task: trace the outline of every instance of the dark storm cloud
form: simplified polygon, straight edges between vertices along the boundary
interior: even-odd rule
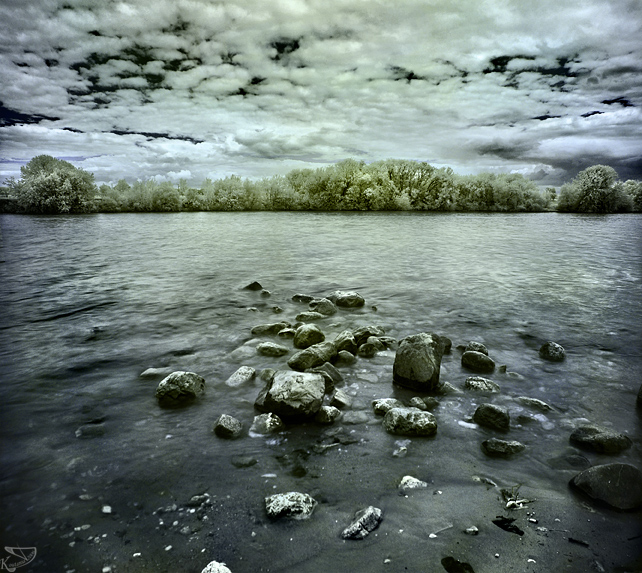
[[[83,163],[101,180],[156,175],[197,179],[234,173],[261,176],[311,164],[330,163],[357,154],[369,161],[389,157],[429,160],[461,172],[511,170],[559,181],[575,169],[576,156],[605,158],[634,174],[640,152],[640,29],[642,10],[638,2],[623,0],[607,4],[594,0],[566,5],[550,0],[531,5],[513,0],[447,2],[443,0],[378,3],[350,0],[300,0],[211,2],[203,0],[142,1],[42,0],[27,3],[8,0],[0,8],[0,98],[7,111],[0,129],[0,140],[5,156],[26,159],[38,153],[75,156],[90,146],[92,158]],[[0,175],[16,174],[12,164],[3,164]]]

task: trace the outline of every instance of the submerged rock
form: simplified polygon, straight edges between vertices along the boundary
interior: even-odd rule
[[[436,433],[437,427],[437,422],[435,417],[432,413],[423,411],[413,408],[392,408],[384,415],[383,425],[386,431],[392,434],[398,435],[419,436],[430,436]]]
[[[625,435],[604,427],[594,424],[584,424],[575,429],[570,436],[570,442],[575,446],[604,454],[617,454],[631,447],[632,443],[630,439]]]
[[[296,329],[293,342],[294,347],[298,349],[304,349],[324,341],[325,340],[325,336],[319,327],[314,324],[304,324]]]
[[[525,448],[524,444],[514,440],[508,441],[495,438],[491,438],[482,442],[481,447],[482,451],[487,455],[491,457],[510,457],[524,450]]]
[[[520,396],[516,399],[523,404],[532,408],[545,412],[552,411],[553,409],[551,406],[541,400],[524,396]]]
[[[205,379],[194,372],[176,371],[165,378],[158,384],[155,394],[161,406],[174,406],[188,403],[199,397],[204,393],[205,387]]]
[[[231,416],[223,413],[216,422],[214,426],[214,433],[219,437],[229,439],[233,439],[239,437],[242,431],[242,422]]]
[[[263,290],[263,286],[257,281],[254,281],[242,288],[244,289],[242,290],[259,291]]]
[[[285,355],[289,353],[289,349],[283,345],[277,344],[273,342],[264,342],[257,345],[256,349],[258,354],[269,357],[280,357]]]
[[[539,352],[539,356],[543,359],[551,361],[559,362],[565,360],[565,349],[560,345],[554,342],[549,341],[540,347]]]
[[[373,358],[377,353],[379,349],[376,345],[370,342],[366,342],[359,347],[357,353],[358,356],[364,358]]]
[[[343,539],[350,539],[359,540],[364,539],[367,535],[378,527],[382,520],[382,510],[373,506],[370,506],[356,513],[354,521],[345,529],[343,531],[341,535]]]
[[[355,356],[351,353],[345,350],[340,350],[337,354],[337,358],[335,363],[338,367],[349,366],[354,364],[357,360]]]
[[[310,311],[319,313],[325,316],[331,316],[337,313],[337,308],[334,303],[326,298],[322,298],[318,299],[314,299],[309,302],[309,307]]]
[[[642,472],[634,466],[621,463],[612,463],[603,465],[594,466],[579,473],[570,481],[571,486],[575,487],[593,499],[603,502],[617,509],[624,510],[632,510],[642,507]]]
[[[325,392],[325,382],[323,376],[317,373],[307,373],[288,371],[277,371],[258,396],[255,405],[261,411],[274,413],[283,418],[311,418],[317,413],[321,406]]]
[[[477,408],[473,416],[473,421],[481,426],[491,429],[502,431],[508,431],[510,426],[510,417],[507,409],[503,407],[492,404],[480,404]]]
[[[171,373],[172,369],[169,367],[163,367],[157,368],[152,367],[148,368],[140,374],[140,378],[146,378],[165,377]]]
[[[294,354],[288,361],[288,366],[294,370],[302,372],[310,368],[313,368],[333,360],[337,353],[334,343],[326,341],[311,346]]]
[[[486,378],[479,376],[473,376],[466,379],[464,386],[466,389],[484,393],[496,393],[500,392],[500,388],[498,384]]]
[[[317,320],[329,318],[327,316],[318,312],[308,311],[300,313],[296,316],[296,320],[300,322],[311,322]]]
[[[461,365],[477,373],[492,373],[495,368],[495,362],[487,355],[477,351],[469,351],[464,352],[461,359]]]
[[[443,347],[438,336],[433,334],[421,333],[416,335],[412,335],[402,339],[396,352],[393,368],[393,380],[395,384],[417,390],[424,391],[435,391],[438,387],[441,361]]]
[[[317,504],[316,500],[306,493],[294,492],[290,492],[273,495],[265,498],[265,502],[267,515],[271,518],[277,518],[286,517],[298,520],[308,519],[312,514]]]
[[[358,308],[364,306],[365,300],[360,294],[354,291],[343,291],[337,290],[326,297],[336,305],[336,306],[344,308]]]
[[[226,381],[225,384],[229,387],[237,387],[242,385],[253,380],[256,375],[256,371],[254,368],[247,366],[242,366],[234,372]]]
[[[276,323],[271,323],[256,325],[251,329],[251,333],[256,336],[273,335],[278,335],[279,332],[291,326],[289,322],[278,322]]]
[[[297,294],[293,295],[292,300],[295,302],[307,304],[312,301],[315,297],[310,295],[302,294]]]

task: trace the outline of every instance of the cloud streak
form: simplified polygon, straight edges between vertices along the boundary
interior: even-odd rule
[[[261,177],[297,168],[331,163],[351,156],[370,161],[391,157],[415,159],[452,167],[458,172],[515,171],[533,175],[541,184],[559,184],[590,163],[612,164],[624,178],[642,178],[641,106],[642,6],[634,0],[568,2],[538,1],[527,6],[517,0],[470,1],[404,0],[395,3],[358,0],[280,0],[276,2],[181,0],[137,1],[43,0],[27,3],[11,0],[0,7],[0,70],[2,74],[0,140],[0,177],[18,174],[15,167],[38,153],[85,158],[75,164],[94,172],[100,181],[188,172],[194,181],[232,174]]]

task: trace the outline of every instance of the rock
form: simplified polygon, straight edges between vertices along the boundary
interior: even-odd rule
[[[382,520],[382,510],[373,506],[370,506],[356,513],[354,521],[345,529],[343,531],[341,535],[343,539],[350,539],[359,540],[364,539],[367,535],[378,527]]]
[[[448,382],[442,382],[436,390],[436,393],[443,396],[452,395],[463,394],[463,392]]]
[[[564,348],[560,345],[554,342],[549,341],[544,344],[539,350],[539,356],[543,359],[550,361],[559,362],[565,360],[565,352]]]
[[[89,423],[81,426],[75,431],[76,438],[83,439],[90,439],[102,436],[105,434],[106,429],[104,423]]]
[[[291,328],[286,328],[278,332],[278,336],[281,338],[288,339],[293,339],[295,335],[296,331],[295,329]]]
[[[280,417],[273,413],[270,412],[255,416],[250,429],[250,435],[266,435],[280,431],[284,428],[284,424]]]
[[[341,411],[337,407],[330,405],[331,406],[323,405],[319,410],[315,416],[315,421],[322,424],[330,424],[337,420],[341,416]]]
[[[199,397],[204,393],[205,387],[205,379],[194,372],[177,371],[164,378],[159,384],[155,393],[157,399],[162,406],[175,406],[188,403]]]
[[[242,433],[242,423],[235,418],[226,414],[222,414],[216,422],[214,428],[214,433],[219,437],[229,439],[237,438]]]
[[[290,492],[273,495],[265,498],[265,502],[267,515],[271,518],[276,518],[287,517],[298,520],[308,519],[312,514],[317,504],[316,500],[307,494],[298,492]]]
[[[300,313],[296,316],[296,320],[300,322],[311,322],[317,320],[328,318],[327,316],[318,312],[313,312],[309,311]]]
[[[229,387],[237,387],[242,385],[253,380],[256,375],[256,371],[254,368],[247,366],[242,366],[234,372],[226,381],[225,384]]]
[[[250,455],[238,455],[231,458],[231,462],[234,467],[239,468],[246,468],[254,466],[258,463],[258,459]]]
[[[479,529],[475,526],[470,526],[464,530],[464,533],[468,535],[475,536],[479,534]]]
[[[482,353],[475,351],[465,351],[462,356],[461,361],[461,365],[477,373],[492,373],[495,368],[495,363],[490,357]]]
[[[464,352],[470,351],[474,351],[479,352],[487,356],[488,356],[488,351],[485,345],[481,343],[473,341],[469,341],[464,350]]]
[[[262,381],[267,382],[271,381],[273,377],[276,372],[276,370],[271,368],[265,368],[265,369],[260,370],[259,377]]]
[[[509,441],[492,438],[482,442],[481,447],[482,451],[487,455],[491,457],[509,457],[524,450],[525,446],[521,443],[513,440]]]
[[[315,344],[325,341],[325,336],[318,326],[314,324],[304,324],[296,329],[293,342],[294,347],[298,349],[304,349]]]
[[[551,406],[541,400],[524,396],[519,396],[521,397],[517,397],[517,400],[526,406],[545,412],[552,411],[553,409]]]
[[[150,367],[141,373],[140,376],[142,378],[147,378],[164,377],[170,374],[173,370],[169,367],[165,367],[157,368]]]
[[[244,289],[242,290],[259,291],[263,290],[263,289],[262,285],[258,282],[254,281],[242,288]]]
[[[477,407],[472,420],[481,426],[492,429],[502,431],[508,431],[510,426],[510,417],[507,409],[503,407],[492,404],[482,404]]]
[[[278,322],[276,323],[271,323],[256,325],[251,329],[251,333],[256,336],[273,335],[277,335],[281,331],[292,326],[287,322]]]
[[[292,300],[295,302],[307,304],[316,298],[310,295],[300,294],[296,294],[292,296]]]
[[[263,289],[260,293],[261,296],[266,298],[271,296],[271,292],[265,289]]]
[[[397,399],[391,398],[384,398],[371,401],[374,413],[381,416],[385,415],[390,409],[395,408],[401,408],[405,407],[403,403]]]
[[[363,307],[365,303],[365,299],[358,293],[354,291],[343,291],[337,290],[326,297],[338,307],[347,308],[356,308]]]
[[[310,369],[305,371],[327,374],[331,380],[331,388],[343,382],[343,377],[336,367],[331,363],[327,362],[319,366]]]
[[[414,477],[407,475],[402,478],[399,484],[399,489],[403,492],[413,489],[423,489],[428,487],[428,483],[420,480]]]
[[[409,407],[417,408],[418,409],[424,411],[428,410],[428,409],[425,402],[424,401],[421,397],[416,396],[416,397],[411,398],[409,402]]]
[[[369,342],[365,342],[365,343],[359,346],[357,353],[358,356],[364,358],[373,358],[377,354],[378,350],[377,346]]]
[[[363,326],[353,330],[353,335],[355,339],[357,346],[359,346],[367,341],[370,336],[380,337],[385,335],[385,331],[382,327],[371,325]]]
[[[388,336],[380,336],[375,338],[381,342],[384,345],[385,349],[396,350],[398,347],[398,342],[396,338]]]
[[[342,390],[336,389],[330,401],[330,405],[342,409],[349,408],[352,404],[352,398]]]
[[[617,454],[631,447],[632,443],[630,439],[625,435],[604,427],[594,424],[584,424],[575,429],[570,436],[570,442],[575,446],[603,454]]]
[[[343,350],[347,351],[352,354],[356,354],[358,347],[355,338],[353,334],[350,330],[344,330],[335,337],[334,343],[336,347],[338,352]]]
[[[416,334],[402,339],[396,352],[393,368],[393,382],[398,385],[422,391],[433,391],[438,388],[442,351],[442,346],[437,335],[424,333]]]
[[[442,353],[445,354],[449,354],[451,353],[452,345],[452,340],[448,337],[440,335],[439,334],[439,339],[442,345],[443,350]]]
[[[432,410],[439,406],[439,401],[437,398],[430,396],[426,396],[428,397],[423,397],[421,398],[423,401],[427,410],[431,411]]]
[[[336,366],[341,367],[346,366],[350,366],[356,362],[356,357],[351,353],[345,350],[342,350],[338,352],[336,361],[335,362]]]
[[[201,573],[232,573],[230,569],[223,563],[219,563],[215,561],[211,561],[202,571]]]
[[[464,386],[467,390],[471,390],[484,393],[496,393],[500,392],[500,388],[498,384],[486,378],[479,376],[475,376],[473,377],[468,377],[465,382]]]
[[[316,367],[330,361],[336,356],[337,352],[332,342],[325,341],[311,346],[294,354],[288,361],[288,366],[294,370],[303,372],[307,369]]]
[[[309,302],[309,307],[310,311],[319,313],[326,316],[331,316],[337,313],[337,308],[334,303],[326,298],[322,298],[318,299],[314,299]]]
[[[642,507],[642,472],[634,466],[621,463],[612,463],[591,467],[577,474],[570,482],[571,486],[575,487],[593,499],[603,502],[617,509],[624,510],[632,510]]]
[[[641,385],[637,395],[636,404],[636,405],[638,409],[642,409],[642,385]]]
[[[277,371],[272,379],[261,392],[257,398],[255,405],[258,409],[264,412],[271,412],[283,418],[311,418],[317,413],[321,406],[325,392],[325,383],[321,374],[286,371]]]
[[[384,416],[383,425],[386,431],[392,434],[398,435],[421,436],[430,436],[436,433],[437,428],[437,424],[435,416],[429,412],[425,412],[414,408],[397,407],[389,410]]]
[[[369,422],[370,418],[367,412],[363,411],[348,411],[343,414],[342,422],[347,425],[352,425],[365,424]]]
[[[280,357],[285,355],[289,353],[289,349],[282,345],[271,342],[264,342],[257,345],[256,349],[258,353],[263,356],[272,357]]]
[[[386,346],[380,338],[375,336],[371,336],[367,339],[365,344],[371,344],[375,347],[377,351],[384,351],[386,350]]]

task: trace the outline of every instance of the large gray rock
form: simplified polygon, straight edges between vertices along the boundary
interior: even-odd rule
[[[314,324],[302,324],[295,332],[293,343],[294,347],[298,349],[304,349],[324,341],[325,340],[325,336],[319,327]]]
[[[223,413],[216,422],[214,426],[214,433],[219,437],[229,439],[233,439],[239,437],[242,431],[242,422],[231,416]]]
[[[617,509],[624,510],[632,510],[642,507],[642,472],[634,466],[621,463],[611,463],[591,467],[581,472],[571,479],[570,484],[595,500],[603,502]]]
[[[251,381],[255,378],[256,374],[256,370],[254,368],[247,366],[242,366],[234,372],[226,381],[225,384],[229,387],[237,387],[247,383]]]
[[[165,406],[176,406],[188,403],[199,397],[204,393],[205,385],[205,379],[194,372],[177,371],[172,373],[161,381],[158,386],[155,393],[160,405]]]
[[[335,337],[334,342],[338,352],[344,350],[349,352],[352,354],[356,354],[358,347],[354,336],[351,330],[344,330]]]
[[[276,518],[287,517],[298,520],[308,519],[312,514],[317,504],[316,500],[307,494],[298,492],[290,492],[273,495],[265,498],[265,502],[267,515],[271,518]]]
[[[288,371],[277,371],[258,396],[255,405],[260,411],[273,413],[283,418],[313,418],[322,405],[325,392],[325,382],[323,376],[317,373],[307,373]]]
[[[435,417],[432,413],[412,408],[404,408],[392,408],[385,414],[383,422],[384,429],[389,433],[397,435],[420,436],[431,436],[437,431],[437,422]]]
[[[393,369],[393,381],[398,385],[422,391],[434,391],[438,388],[440,369],[443,347],[438,336],[433,334],[421,333],[402,339],[396,352]]]
[[[473,416],[473,421],[481,426],[491,429],[502,431],[508,431],[510,427],[510,417],[507,409],[503,407],[492,404],[480,404],[477,408]]]
[[[272,342],[264,342],[257,345],[256,349],[258,354],[269,357],[280,357],[288,354],[289,350],[288,348],[282,345]]]
[[[336,348],[332,342],[326,341],[311,346],[294,354],[288,361],[288,366],[294,370],[302,372],[310,368],[320,366],[326,362],[331,362],[337,354]]]
[[[572,433],[570,437],[570,441],[574,446],[604,454],[617,454],[631,447],[632,443],[630,439],[625,435],[604,427],[594,424],[585,424],[576,428]]]
[[[508,441],[495,438],[491,438],[482,442],[481,447],[482,451],[487,455],[491,457],[510,457],[524,450],[525,446],[520,442],[512,440]]]
[[[492,373],[495,368],[495,362],[488,356],[480,352],[474,351],[465,351],[462,355],[461,362],[462,366],[477,373]]]
[[[565,356],[565,352],[564,348],[560,345],[554,342],[549,341],[544,344],[539,350],[539,356],[543,359],[550,361],[559,362],[564,360]]]
[[[354,521],[343,531],[341,536],[345,539],[350,539],[359,540],[363,539],[371,532],[377,528],[382,520],[382,510],[373,506],[370,506],[365,509],[356,513]]]
[[[337,290],[326,297],[333,302],[337,307],[348,308],[356,308],[363,307],[365,303],[365,299],[358,293],[354,291],[343,291]]]
[[[310,311],[319,313],[326,316],[331,316],[337,313],[337,309],[334,303],[326,298],[321,298],[312,300],[309,304]]]
[[[493,381],[483,377],[479,376],[472,377],[468,377],[465,382],[464,386],[466,389],[475,391],[483,393],[496,393],[500,392],[500,388],[498,384]]]
[[[254,419],[249,431],[251,436],[255,437],[259,435],[266,435],[280,431],[284,428],[284,423],[276,414],[269,412],[254,417]]]

